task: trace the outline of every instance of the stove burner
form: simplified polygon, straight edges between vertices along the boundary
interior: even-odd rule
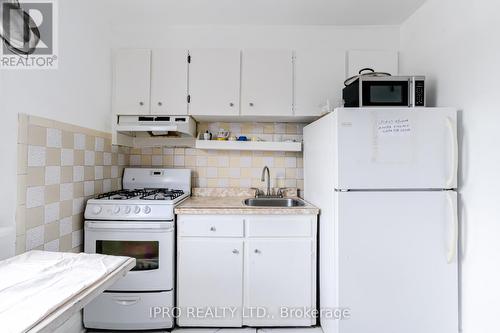
[[[96,199],[105,200],[125,200],[129,199],[136,198],[144,200],[172,200],[178,198],[185,193],[181,190],[175,190],[163,188],[161,189],[146,189],[124,190],[120,190],[104,193],[97,196]]]
[[[113,191],[105,193],[98,195],[96,199],[113,200],[123,200],[130,199],[137,196],[142,195],[144,194],[144,190],[116,190],[118,191]]]
[[[185,193],[181,190],[161,189],[152,189],[154,190],[149,190],[140,197],[140,199],[147,200],[172,200],[177,198],[184,194]]]

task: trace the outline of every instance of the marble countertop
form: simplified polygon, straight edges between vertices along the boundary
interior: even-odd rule
[[[297,198],[305,202],[306,206],[294,207],[250,207],[245,205],[242,201],[252,196],[194,196],[187,199],[175,208],[175,214],[193,214],[197,215],[204,214],[224,214],[229,215],[236,214],[240,215],[241,214],[284,215],[295,215],[318,214],[320,210],[316,207],[299,198]]]

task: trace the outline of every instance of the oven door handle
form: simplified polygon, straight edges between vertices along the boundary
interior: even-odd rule
[[[128,306],[136,304],[141,300],[141,298],[137,296],[132,296],[134,297],[113,297],[113,301],[118,304],[124,306]]]
[[[132,229],[137,230],[157,230],[172,231],[174,227],[172,223],[138,222],[129,222],[125,221],[121,222],[102,222],[86,221],[85,225],[88,229],[99,230],[117,230],[119,229],[124,230],[128,230]]]

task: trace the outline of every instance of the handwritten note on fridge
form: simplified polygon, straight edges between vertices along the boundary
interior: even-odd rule
[[[383,136],[404,135],[410,135],[412,131],[412,125],[411,127],[410,119],[406,118],[397,118],[395,119],[379,119],[377,123],[377,130],[378,136]]]

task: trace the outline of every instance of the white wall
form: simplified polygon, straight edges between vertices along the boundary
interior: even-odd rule
[[[2,138],[0,145],[1,156],[0,173],[2,177],[0,195],[0,259],[14,254],[16,191],[16,167],[17,117],[18,113],[26,113],[49,118],[99,130],[110,130],[110,92],[111,60],[109,42],[109,26],[104,12],[99,11],[99,1],[67,0],[59,2],[59,70],[0,70],[0,131]]]
[[[463,332],[470,333],[500,332],[498,317],[500,306],[500,208],[500,129],[500,109],[498,101],[500,93],[500,44],[498,40],[500,3],[496,1],[482,0],[471,1],[463,0],[429,0],[401,26],[400,72],[424,74],[430,79],[430,104],[442,106],[455,106],[462,110],[462,163],[459,189],[462,199],[462,211],[461,222],[464,227],[464,244],[462,266],[462,322]]]
[[[359,27],[353,26],[346,27],[332,26],[251,26],[247,25],[235,26],[201,26],[197,25],[189,26],[170,26],[162,24],[129,25],[117,22],[113,24],[111,41],[114,48],[141,47],[147,48],[156,47],[189,48],[264,48],[323,49],[345,50],[352,49],[378,49],[397,50],[399,45],[399,28],[395,26],[374,27],[370,26]],[[144,21],[149,22],[146,16]]]

